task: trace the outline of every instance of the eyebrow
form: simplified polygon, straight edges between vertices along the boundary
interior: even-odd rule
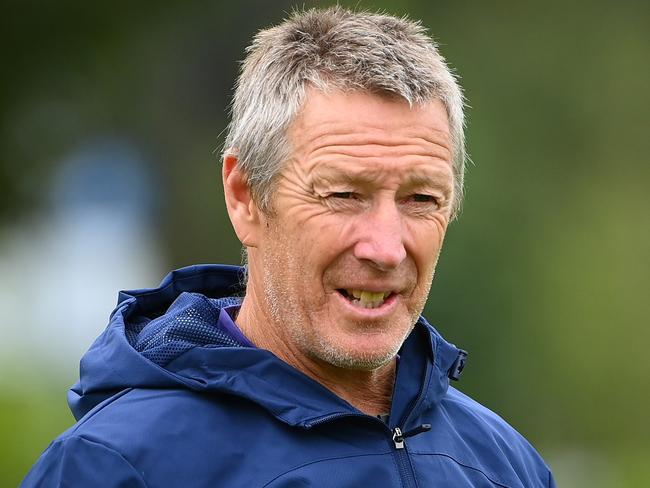
[[[371,172],[365,171],[351,171],[343,169],[326,167],[317,172],[315,176],[316,179],[332,183],[357,184],[367,185],[372,183],[378,178]]]
[[[407,176],[406,184],[413,187],[433,187],[445,189],[453,187],[453,175],[451,180],[448,179],[446,175],[439,171],[435,171],[430,175],[424,175],[420,173],[414,173]]]

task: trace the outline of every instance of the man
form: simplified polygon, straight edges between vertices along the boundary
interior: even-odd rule
[[[277,27],[259,32],[250,48],[237,85],[223,163],[223,181],[227,209],[236,233],[248,252],[247,274],[233,266],[196,266],[172,272],[157,289],[122,292],[108,328],[81,361],[81,380],[70,392],[69,403],[79,422],[51,444],[27,477],[23,486],[331,486],[447,486],[554,487],[550,471],[532,447],[499,417],[449,386],[449,378],[458,379],[466,354],[444,340],[421,316],[447,226],[460,206],[464,166],[463,103],[460,89],[436,48],[418,24],[389,16],[351,12],[340,7],[297,13]]]

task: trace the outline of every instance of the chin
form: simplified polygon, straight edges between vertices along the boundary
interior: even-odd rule
[[[370,371],[380,368],[390,363],[395,357],[401,345],[390,347],[385,346],[380,349],[374,347],[370,350],[367,348],[356,348],[352,347],[348,348],[337,347],[330,344],[320,343],[317,351],[312,351],[313,355],[320,360],[339,368],[355,370]]]

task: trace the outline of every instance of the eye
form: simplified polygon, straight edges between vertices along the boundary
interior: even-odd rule
[[[413,201],[419,203],[435,203],[437,202],[437,198],[431,195],[421,194],[414,194],[412,197]]]
[[[355,211],[364,208],[369,202],[364,198],[363,194],[353,191],[334,191],[323,196],[323,200],[332,210],[339,211]]]
[[[419,215],[428,215],[434,212],[438,212],[445,204],[445,200],[437,195],[418,193],[414,193],[404,198],[402,202],[405,207],[409,211]]]
[[[354,197],[354,193],[352,192],[335,192],[331,194],[330,195],[331,198],[344,199],[350,199]]]

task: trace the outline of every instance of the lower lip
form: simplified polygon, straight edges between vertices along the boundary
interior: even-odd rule
[[[365,308],[356,306],[349,300],[337,291],[335,294],[340,302],[341,302],[345,308],[358,318],[373,319],[385,317],[394,311],[398,303],[398,294],[391,294],[379,307],[373,308]]]

